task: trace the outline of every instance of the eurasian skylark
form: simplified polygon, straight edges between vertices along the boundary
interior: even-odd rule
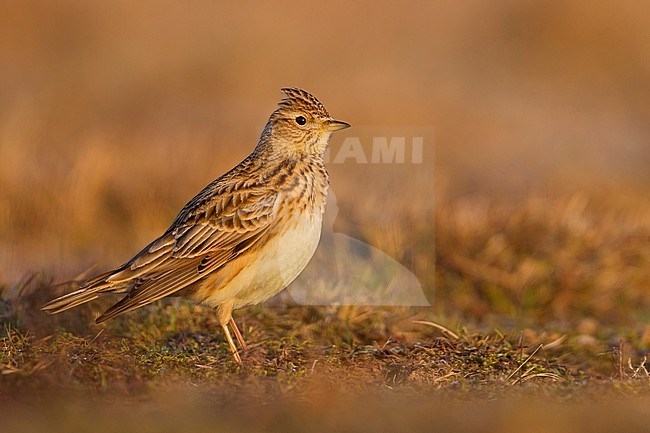
[[[323,215],[329,184],[323,158],[332,132],[349,127],[347,123],[333,119],[322,104],[308,92],[294,88],[283,88],[285,97],[270,117],[253,152],[234,168],[205,187],[182,209],[167,231],[119,268],[90,279],[78,290],[53,300],[42,307],[45,312],[55,314],[95,299],[108,292],[126,295],[95,320],[99,323],[169,296],[184,296],[217,309],[219,321],[235,359],[242,362],[229,330],[230,325],[242,349],[246,347],[244,340],[232,317],[232,310],[262,302],[278,293],[294,280],[309,262],[319,242]]]

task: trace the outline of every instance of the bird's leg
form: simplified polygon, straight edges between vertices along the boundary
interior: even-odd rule
[[[223,325],[221,325],[223,330],[224,330],[225,335],[228,342],[233,356],[236,362],[241,364],[242,362],[241,358],[238,352],[231,335],[227,324]]]
[[[234,322],[231,315],[233,306],[233,301],[228,301],[217,308],[220,324],[223,330],[230,347],[233,356],[236,362],[240,363],[242,362],[229,330],[228,325],[230,322]],[[235,324],[236,333],[239,334],[239,332]]]
[[[232,328],[236,338],[241,347],[244,351],[248,350],[248,347],[236,323],[232,317],[230,319],[229,325],[230,324]]]

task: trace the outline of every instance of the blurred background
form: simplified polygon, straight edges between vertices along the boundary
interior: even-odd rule
[[[66,280],[94,266],[98,272],[120,264],[166,228],[179,209],[201,188],[245,157],[252,149],[284,86],[299,86],[316,94],[334,117],[358,125],[385,127],[421,126],[435,129],[435,149],[428,143],[423,157],[429,176],[412,176],[409,167],[391,167],[369,182],[353,170],[332,168],[332,180],[340,213],[334,228],[383,250],[416,272],[438,314],[454,318],[483,320],[493,316],[569,321],[587,318],[623,323],[648,317],[650,310],[650,6],[639,2],[533,1],[399,2],[255,2],[105,1],[64,0],[4,2],[0,16],[0,286],[13,287],[32,271],[45,272],[56,280]]]

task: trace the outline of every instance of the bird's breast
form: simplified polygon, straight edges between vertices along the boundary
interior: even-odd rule
[[[296,278],[312,258],[320,239],[324,207],[327,199],[328,182],[327,173],[322,165],[295,166],[282,177],[280,169],[268,183],[276,189],[278,196],[274,208],[274,216],[271,221],[267,234],[241,255],[204,280],[196,293],[196,298],[208,305],[215,307],[233,299],[235,308],[260,303],[280,292]]]
[[[256,245],[218,272],[221,276],[232,274],[220,287],[205,287],[210,294],[202,301],[206,304],[214,307],[229,300],[234,300],[234,309],[262,302],[277,294],[287,286],[300,274],[312,257],[319,243],[322,224],[322,211],[281,214],[282,221],[276,221],[275,227],[262,244]]]

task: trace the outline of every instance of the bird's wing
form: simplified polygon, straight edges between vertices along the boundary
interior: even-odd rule
[[[115,283],[132,281],[132,288],[126,296],[96,320],[100,322],[168,296],[194,283],[240,255],[260,240],[268,231],[274,215],[277,193],[266,187],[240,187],[234,192],[216,192],[207,200],[203,191],[184,208],[166,233],[148,246],[106,280]]]

